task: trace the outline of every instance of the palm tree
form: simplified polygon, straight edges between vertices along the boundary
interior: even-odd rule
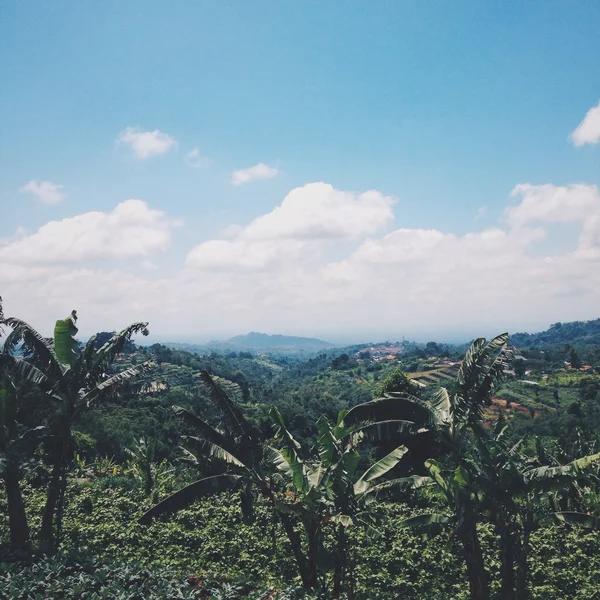
[[[134,323],[113,337],[100,348],[96,348],[95,336],[90,339],[82,351],[78,353],[78,344],[74,336],[78,331],[76,326],[77,316],[74,310],[68,318],[56,321],[53,339],[45,338],[25,322],[16,318],[8,318],[4,321],[12,330],[5,340],[3,354],[6,360],[12,360],[20,370],[34,373],[47,398],[57,403],[58,408],[46,439],[51,458],[51,470],[40,533],[40,541],[50,549],[55,549],[60,534],[61,516],[63,511],[67,469],[74,455],[74,444],[71,430],[72,424],[78,415],[100,401],[141,390],[131,386],[153,363],[148,362],[111,375],[110,368],[117,355],[135,333],[148,334],[147,323]],[[20,349],[20,356],[15,356],[16,348]]]
[[[471,451],[471,431],[482,423],[483,411],[490,401],[492,392],[503,376],[513,351],[508,343],[508,334],[504,333],[487,342],[483,337],[474,341],[464,357],[451,393],[445,388],[440,388],[432,401],[426,402],[408,394],[388,394],[383,398],[355,407],[349,411],[344,420],[348,424],[366,422],[373,439],[379,439],[383,436],[409,436],[415,433],[433,432],[437,442],[444,451],[450,477],[444,475],[442,466],[436,460],[428,460],[425,465],[431,477],[446,498],[451,514],[421,515],[407,521],[405,525],[420,526],[452,522],[456,525],[456,533],[462,544],[472,600],[487,600],[489,596],[489,582],[477,529],[478,516],[477,505],[479,498]]]

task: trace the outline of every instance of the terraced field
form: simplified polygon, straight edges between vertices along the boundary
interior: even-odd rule
[[[451,366],[446,366],[426,371],[411,373],[408,374],[409,379],[422,387],[425,387],[432,384],[442,384],[454,380],[458,371],[458,365],[453,365]]]

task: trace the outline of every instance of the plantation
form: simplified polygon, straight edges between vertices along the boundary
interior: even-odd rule
[[[271,589],[279,590],[278,598],[312,597],[302,592],[284,533],[273,521],[268,506],[257,506],[255,523],[246,523],[241,515],[238,497],[225,494],[200,501],[166,521],[156,521],[149,528],[140,527],[136,520],[150,504],[139,485],[127,477],[108,477],[80,483],[74,481],[69,484],[70,503],[64,522],[63,552],[59,558],[1,566],[0,582],[6,598],[195,598],[200,593],[191,586],[199,579],[215,598],[262,598]],[[356,559],[357,598],[398,598],[467,599],[471,596],[464,582],[465,573],[456,539],[448,532],[430,536],[398,528],[398,523],[419,511],[404,504],[382,503],[382,536],[375,543],[359,530],[350,533]],[[548,521],[532,538],[531,573],[532,599],[546,599],[564,597],[580,599],[596,598],[600,579],[600,540],[597,534],[569,528]],[[491,572],[500,567],[494,557],[494,535],[489,526],[483,526],[480,533]],[[44,494],[25,486],[33,526],[40,519]],[[4,539],[7,534],[6,514],[0,525]],[[498,594],[498,580],[492,580],[492,594]]]
[[[515,355],[507,335],[476,341],[466,350],[427,344],[427,350],[443,353],[456,366],[439,368],[436,376],[408,368],[434,362],[416,345],[389,362],[378,362],[359,347],[303,359],[241,353],[199,355],[158,345],[143,347],[132,344],[131,336],[145,332],[147,323],[136,323],[118,334],[99,334],[82,346],[77,340],[77,314],[57,322],[53,339],[42,338],[27,322],[3,317],[0,471],[0,538],[1,542],[0,597],[13,599],[68,598],[388,599],[505,599],[600,598],[600,481],[598,474],[599,379],[594,367],[582,376],[573,371],[568,379],[546,360],[523,377],[511,375]],[[430,377],[426,386],[413,384],[412,379]]]

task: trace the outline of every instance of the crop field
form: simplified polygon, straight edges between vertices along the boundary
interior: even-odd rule
[[[444,384],[445,382],[449,382],[455,379],[458,368],[457,366],[445,366],[440,368],[408,374],[409,379],[425,386],[433,384]]]

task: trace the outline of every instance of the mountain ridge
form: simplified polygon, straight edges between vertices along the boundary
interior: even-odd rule
[[[313,345],[320,346],[324,348],[333,348],[335,345],[327,341],[316,338],[305,337],[301,336],[292,336],[280,334],[269,334],[251,331],[247,334],[237,335],[221,343],[226,343],[254,348],[263,347],[298,345],[302,346],[307,345]]]
[[[311,353],[335,348],[336,344],[316,338],[278,334],[269,334],[252,331],[246,334],[234,336],[226,340],[213,340],[202,344],[178,343],[166,343],[167,346],[176,347],[193,351],[206,350],[229,351],[257,351],[287,354],[296,354]]]

